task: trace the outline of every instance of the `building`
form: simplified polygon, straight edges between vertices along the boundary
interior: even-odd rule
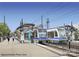
[[[20,26],[16,29],[17,33],[18,39],[20,42],[31,42],[32,38],[31,40],[32,36],[33,28],[35,25],[33,24],[27,23],[29,24],[24,24]]]

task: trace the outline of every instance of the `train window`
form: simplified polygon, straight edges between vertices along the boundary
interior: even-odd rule
[[[74,35],[75,38],[73,38],[77,41],[79,41],[79,33],[77,32],[75,32]]]
[[[55,33],[56,38],[58,35],[56,30]]]
[[[48,32],[48,38],[54,38],[54,32],[52,31],[53,32]]]
[[[62,27],[61,29],[58,29],[59,35],[61,38],[65,38],[65,31]]]
[[[40,29],[39,32],[46,32],[46,30],[42,29]]]
[[[41,33],[40,32],[39,37],[46,37],[46,33]]]

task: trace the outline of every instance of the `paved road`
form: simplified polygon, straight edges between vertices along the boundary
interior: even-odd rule
[[[11,39],[9,43],[6,39],[5,41],[0,43],[0,56],[21,56],[34,57],[55,57],[60,56],[52,52],[41,47],[36,45],[36,44],[27,43],[23,44],[20,43],[16,40],[13,42]]]

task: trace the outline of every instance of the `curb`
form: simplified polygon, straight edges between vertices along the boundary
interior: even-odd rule
[[[60,52],[56,51],[49,47],[44,45],[39,44],[35,44],[47,50],[59,55],[60,56],[65,56],[67,54],[63,54]]]
[[[64,53],[60,52],[59,52],[55,50],[53,50],[53,48],[43,45],[39,44],[35,44],[43,48],[48,50],[61,56],[67,56],[65,55],[72,57],[78,57],[76,54],[72,53],[66,53],[62,52]]]
[[[47,46],[56,48],[64,50],[69,51],[67,48],[63,48],[58,46],[53,45],[51,46],[47,44],[44,44]],[[71,53],[74,53],[78,55],[79,54],[79,50],[78,52],[70,50]]]

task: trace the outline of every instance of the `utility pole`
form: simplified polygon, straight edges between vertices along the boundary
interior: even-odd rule
[[[71,36],[72,38],[73,27],[72,20],[71,23]]]
[[[20,22],[20,27],[21,25],[20,31],[21,35],[20,33],[21,37],[21,38],[22,42],[21,40],[22,44],[24,42],[24,38],[23,27],[22,28],[23,24],[23,17]]]
[[[70,31],[69,29],[70,32],[68,41],[69,45],[69,51],[70,53],[71,43],[72,37],[73,27],[72,22],[71,20]]]
[[[23,24],[23,17],[20,22],[20,26],[24,25]]]
[[[4,17],[4,26],[5,24],[5,15]]]
[[[71,31],[69,43],[69,49],[72,48],[70,47],[72,38],[73,27],[72,20],[71,22],[71,27],[70,31]]]
[[[41,16],[41,27],[43,30],[43,16]]]
[[[46,22],[47,24],[47,29],[49,29],[49,18],[48,17]]]
[[[48,17],[46,22],[47,24],[47,29],[49,29],[49,18]],[[47,34],[47,41],[48,39],[48,32]]]

